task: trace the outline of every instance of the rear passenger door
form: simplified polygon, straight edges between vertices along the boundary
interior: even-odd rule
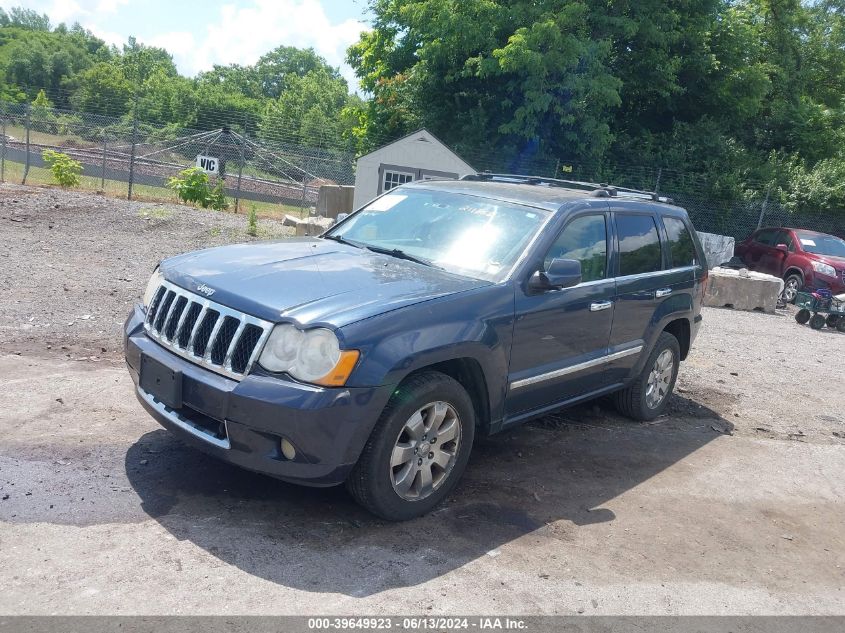
[[[664,255],[662,245],[661,226],[654,212],[637,204],[628,205],[621,201],[614,208],[613,219],[616,246],[613,267],[616,277],[616,293],[615,308],[608,353],[613,360],[608,367],[608,378],[612,384],[623,382],[645,348],[658,306],[673,292],[664,272]]]

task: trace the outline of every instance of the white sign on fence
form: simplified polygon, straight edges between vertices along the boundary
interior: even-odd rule
[[[214,157],[198,155],[196,159],[196,166],[209,174],[218,174],[219,170],[219,159]]]

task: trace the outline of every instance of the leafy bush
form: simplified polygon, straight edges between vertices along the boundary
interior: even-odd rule
[[[211,208],[215,210],[224,210],[229,207],[225,197],[222,180],[218,181],[216,185],[212,187],[207,173],[196,167],[192,167],[180,172],[179,176],[170,178],[168,182],[168,187],[176,192],[177,196],[184,202],[198,205],[204,208]]]
[[[226,199],[222,179],[217,181],[216,186],[212,189],[207,198],[208,206],[215,210],[221,211],[227,209],[229,205]]]
[[[42,158],[51,171],[54,178],[61,187],[65,188],[79,186],[81,182],[80,176],[83,169],[81,163],[71,158],[66,154],[49,150],[44,150],[42,154]]]
[[[257,220],[257,214],[255,205],[252,205],[248,217],[248,221],[247,234],[253,237],[257,236],[258,231]]]

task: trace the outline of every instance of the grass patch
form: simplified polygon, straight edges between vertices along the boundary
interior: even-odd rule
[[[309,208],[302,209],[298,206],[241,199],[238,210],[234,209],[234,198],[226,197],[230,204],[230,212],[246,215],[251,207],[255,205],[257,218],[281,220],[286,214],[301,218],[309,215]],[[72,190],[98,192],[102,191],[104,195],[116,198],[126,198],[128,194],[128,183],[106,178],[104,182],[99,177],[81,175],[81,185]],[[136,201],[159,202],[182,204],[173,191],[167,188],[147,185],[134,184],[132,199]],[[31,166],[27,178],[27,184],[58,187],[49,170],[44,168]],[[6,160],[5,163],[4,182],[20,183],[23,177],[24,164]]]
[[[171,209],[160,207],[156,207],[152,208],[139,210],[138,216],[144,219],[166,220],[172,217],[175,212]]]

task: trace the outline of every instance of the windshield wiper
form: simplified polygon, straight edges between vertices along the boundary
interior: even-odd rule
[[[345,244],[361,249],[365,248],[365,246],[357,242],[352,241],[348,240],[341,235],[328,235],[323,237],[323,239],[331,240],[340,243]]]
[[[410,261],[434,268],[443,269],[440,267],[435,265],[429,260],[412,255],[400,249],[394,248],[393,249],[369,245],[364,245],[364,248],[377,253],[389,255],[396,258]]]

